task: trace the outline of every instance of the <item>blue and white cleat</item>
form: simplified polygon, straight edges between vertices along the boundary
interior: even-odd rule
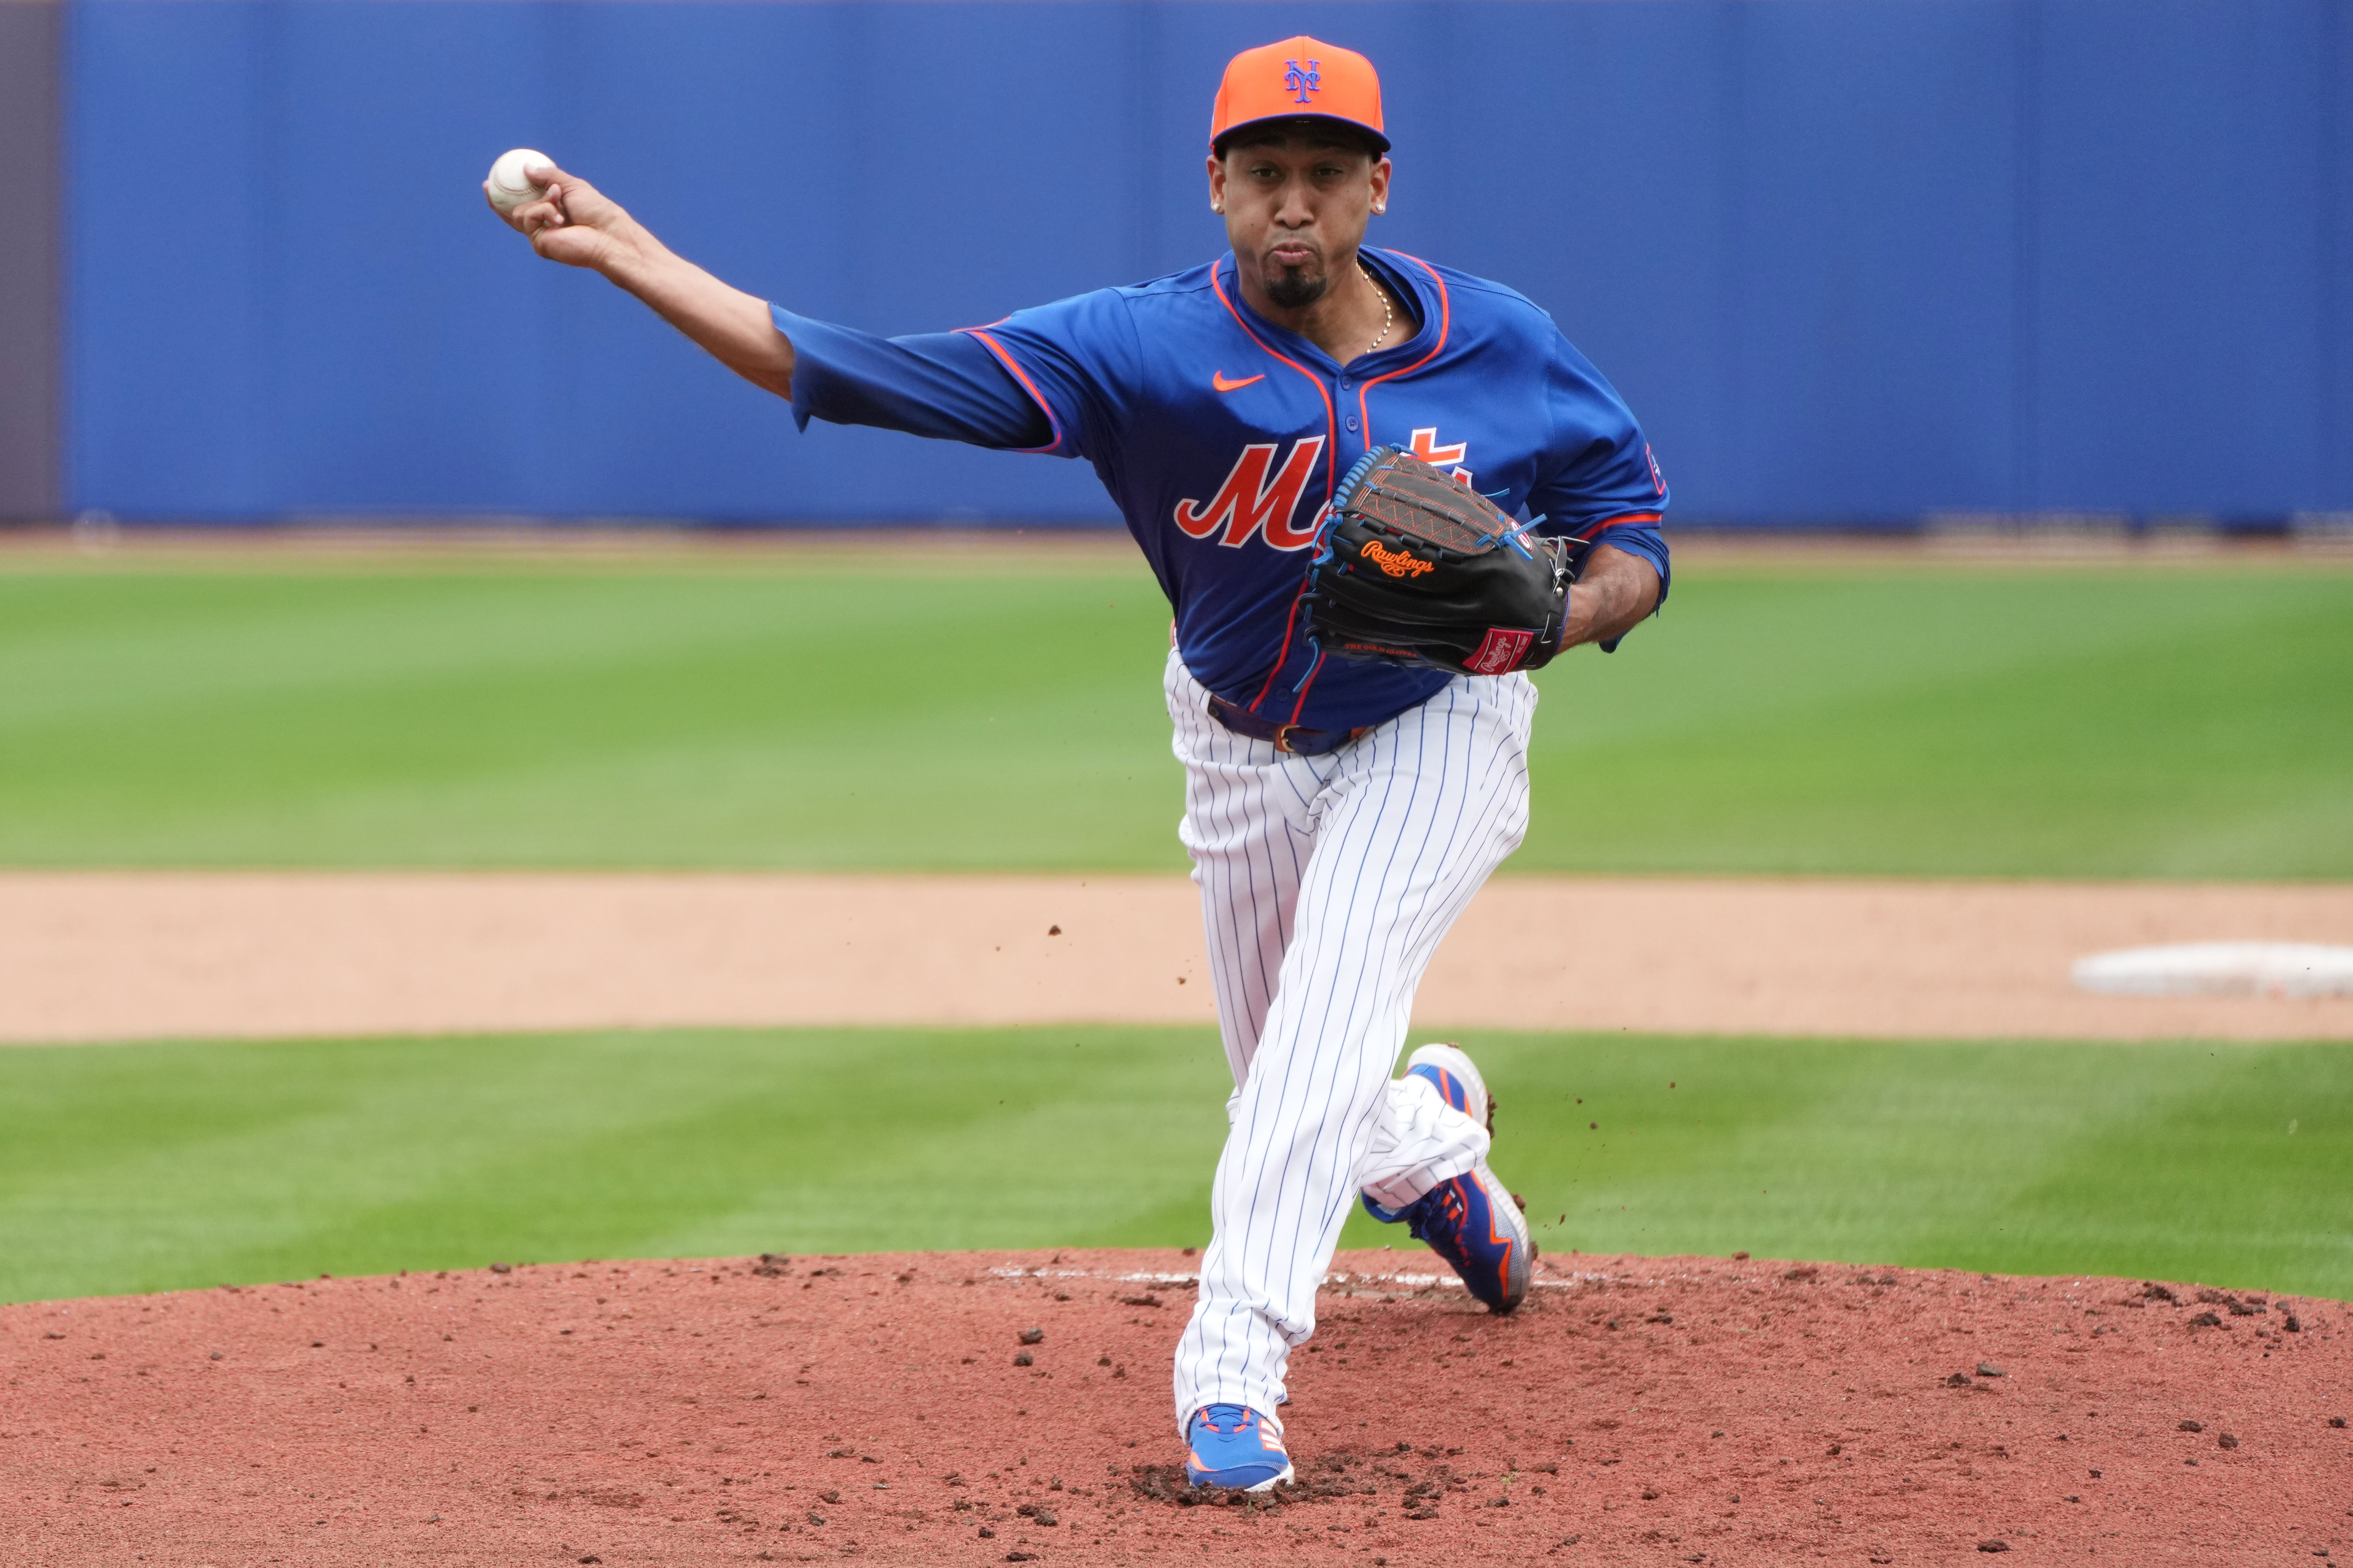
[[[1482,1161],[1470,1171],[1441,1184],[1411,1205],[1392,1211],[1364,1196],[1366,1211],[1381,1223],[1406,1223],[1414,1238],[1426,1243],[1452,1267],[1472,1295],[1498,1315],[1513,1312],[1525,1298],[1537,1251],[1520,1205]],[[1408,1077],[1419,1076],[1432,1083],[1451,1106],[1492,1130],[1493,1106],[1474,1064],[1458,1047],[1435,1043],[1418,1047],[1409,1058]]]
[[[1293,1479],[1293,1468],[1280,1436],[1257,1412],[1240,1405],[1217,1404],[1196,1411],[1187,1426],[1188,1456],[1187,1472],[1191,1485],[1219,1487],[1254,1492],[1269,1490]]]
[[[1492,1134],[1493,1109],[1478,1069],[1466,1053],[1454,1044],[1436,1043],[1417,1047],[1408,1058],[1407,1077],[1419,1077],[1433,1084],[1449,1105],[1471,1117]]]
[[[1482,1162],[1472,1170],[1441,1184],[1399,1214],[1414,1237],[1426,1243],[1454,1269],[1472,1295],[1499,1316],[1514,1310],[1525,1297],[1536,1251],[1525,1217],[1515,1200]]]

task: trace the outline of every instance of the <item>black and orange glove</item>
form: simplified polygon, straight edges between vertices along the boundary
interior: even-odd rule
[[[1489,500],[1426,462],[1392,446],[1368,451],[1343,479],[1322,522],[1306,589],[1310,629],[1324,649],[1338,657],[1440,668],[1462,674],[1494,675],[1542,667],[1559,652],[1568,611],[1568,591],[1582,552],[1572,541],[1534,535]]]

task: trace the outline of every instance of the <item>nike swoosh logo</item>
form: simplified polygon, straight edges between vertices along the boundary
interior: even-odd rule
[[[1213,388],[1219,393],[1228,393],[1254,384],[1264,379],[1264,373],[1241,380],[1228,380],[1221,372],[1213,373]]]

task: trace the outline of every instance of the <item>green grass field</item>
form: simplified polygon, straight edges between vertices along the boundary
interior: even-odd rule
[[[759,1031],[19,1048],[0,1051],[0,1300],[528,1260],[1056,1245],[1190,1245],[1207,1239],[1207,1179],[1222,1133],[1223,1061],[1208,1032],[1176,1028],[985,1031]],[[1548,1250],[1725,1253],[2047,1273],[2093,1271],[2353,1298],[2353,1247],[2343,1208],[2353,1182],[2353,1053],[2330,1046],[1936,1044],[1610,1037],[1481,1037],[1481,1058],[1501,1098],[1496,1169],[1528,1199]],[[1419,1247],[1358,1215],[1343,1244]]]
[[[1166,611],[1141,568],[1077,560],[1037,570],[949,563],[917,577],[851,559],[619,565],[419,560],[370,570],[291,559],[170,569],[135,555],[118,562],[0,561],[0,865],[1176,869],[1179,783],[1157,697]],[[578,1256],[1200,1242],[1221,1119],[1222,1059],[1196,1031],[701,1032],[0,1049],[0,1300]],[[1667,613],[1611,658],[1584,650],[1542,675],[1534,828],[1512,869],[2347,879],[2353,869],[2353,572],[2271,561],[2014,570],[1799,563],[1687,566]],[[1498,1161],[1557,1249],[1713,1252],[2042,1272],[2105,1271],[2353,1297],[2353,1054],[2341,1046],[1922,1044],[1482,1035],[1472,1041],[1504,1103]],[[1402,1239],[1356,1217],[1345,1245]]]
[[[1179,784],[1157,693],[1166,612],[1140,566],[903,577],[850,566],[612,570],[544,566],[163,572],[132,566],[0,574],[0,865],[575,866],[1176,868]],[[1666,612],[1611,658],[1584,649],[1543,674],[1532,833],[1509,869],[2345,879],[2353,860],[2353,573],[2282,563],[2151,569],[1688,568]]]

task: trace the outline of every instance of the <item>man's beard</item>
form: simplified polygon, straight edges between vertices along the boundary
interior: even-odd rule
[[[1330,286],[1329,276],[1319,273],[1311,275],[1300,268],[1284,268],[1280,276],[1269,279],[1266,284],[1267,296],[1274,305],[1286,310],[1294,310],[1314,304],[1324,296]]]

